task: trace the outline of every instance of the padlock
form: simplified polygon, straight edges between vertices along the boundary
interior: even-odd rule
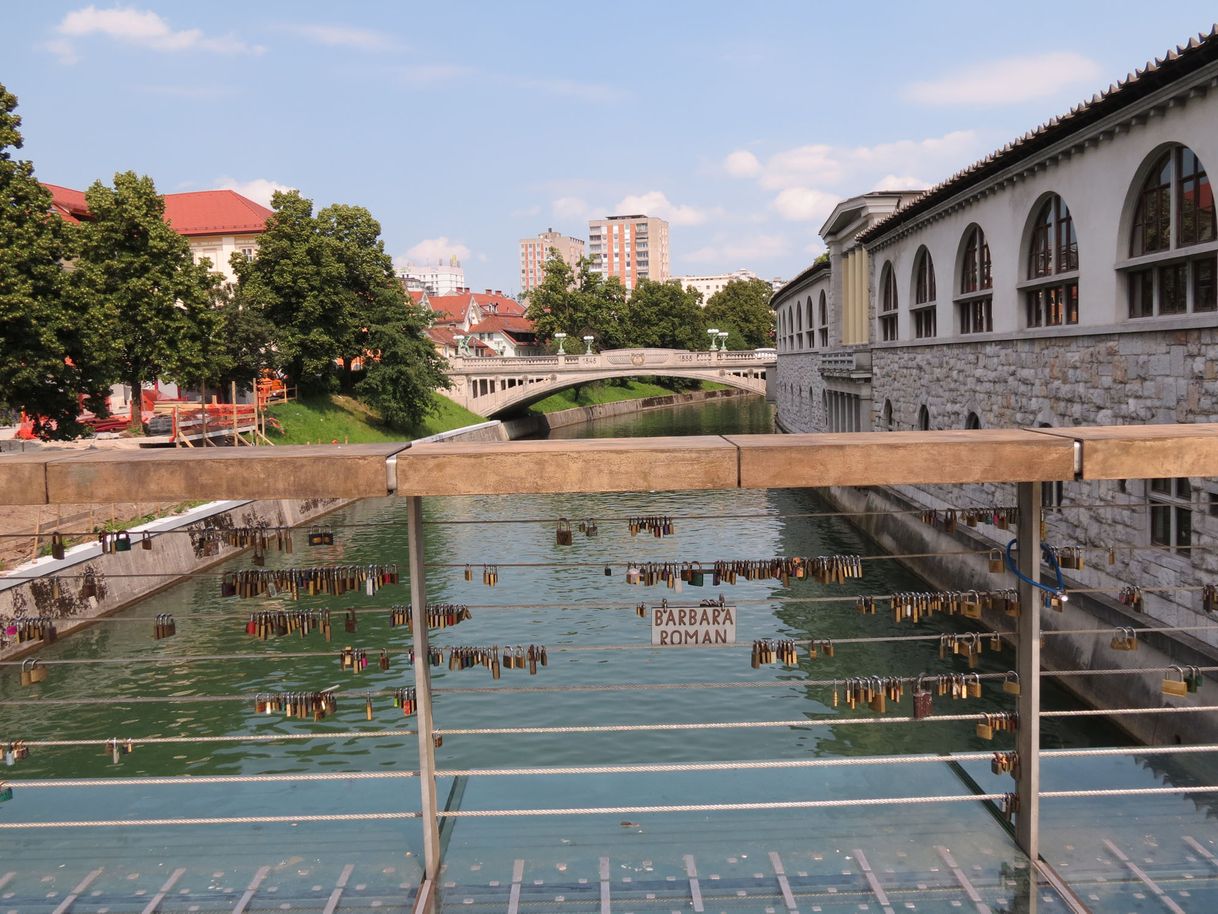
[[[1021,691],[1018,673],[1009,670],[1005,675],[1002,687],[1003,692],[1015,696],[1019,696]]]
[[[127,552],[131,551],[131,543],[129,534],[124,531],[114,535],[113,548],[114,552]]]
[[[1182,668],[1178,666],[1172,666],[1171,668],[1179,677],[1179,679],[1172,679],[1170,673],[1162,680],[1161,689],[1163,694],[1167,695],[1180,697],[1185,696],[1189,693],[1188,683],[1184,672]]]
[[[988,555],[988,565],[990,573],[1001,573],[1004,569],[1004,561],[1002,553],[999,549],[991,549]]]
[[[141,548],[145,550],[151,550],[153,546],[152,538],[149,532],[146,531],[141,534]]]
[[[973,673],[965,677],[966,685],[966,697],[971,698],[981,698],[983,693],[981,680],[979,674]]]
[[[913,715],[915,719],[923,719],[932,715],[933,708],[933,696],[929,689],[925,688],[923,676],[919,676],[912,694],[913,704]]]
[[[39,660],[34,659],[31,663],[30,668],[30,680],[31,684],[37,684],[46,680],[49,672],[46,666]]]
[[[994,732],[993,719],[993,715],[985,714],[983,720],[976,723],[976,735],[981,738],[987,740],[992,740]]]
[[[561,546],[568,546],[573,544],[573,533],[570,522],[567,518],[563,517],[558,520],[556,535],[556,545]]]
[[[961,613],[964,617],[976,620],[982,618],[982,606],[980,596],[976,590],[966,593],[960,603]]]
[[[62,535],[57,532],[53,532],[51,539],[51,554],[53,559],[58,560],[64,559],[65,555],[65,545]]]

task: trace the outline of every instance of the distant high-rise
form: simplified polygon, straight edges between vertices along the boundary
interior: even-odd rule
[[[664,219],[642,215],[617,215],[598,220],[590,220],[588,254],[594,270],[606,277],[617,276],[628,290],[632,290],[643,278],[661,282],[669,279],[669,225]]]
[[[574,269],[578,269],[579,260],[583,257],[585,244],[582,239],[566,236],[550,228],[534,237],[520,240],[520,290],[526,292],[540,284],[544,276],[544,265],[551,249],[556,249],[563,260]]]
[[[456,257],[452,255],[446,264],[442,258],[437,259],[436,265],[404,264],[398,271],[398,275],[407,288],[424,288],[432,295],[446,295],[453,294],[467,288],[464,271]]]

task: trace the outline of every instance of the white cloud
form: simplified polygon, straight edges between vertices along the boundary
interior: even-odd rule
[[[577,220],[588,218],[592,210],[587,201],[580,197],[574,196],[563,196],[552,201],[551,208],[556,219],[562,220],[566,219]]]
[[[841,198],[834,194],[807,187],[792,187],[782,190],[772,201],[771,206],[781,217],[790,221],[811,221],[822,224]]]
[[[77,63],[79,59],[74,47],[71,42],[65,39],[53,39],[44,43],[42,47],[56,55],[62,64],[69,65]]]
[[[680,205],[670,202],[665,194],[659,191],[651,191],[643,194],[629,195],[618,202],[614,208],[614,213],[625,214],[643,214],[660,217],[675,225],[697,225],[706,221],[709,215],[706,211],[687,205]]]
[[[697,263],[712,263],[725,269],[736,269],[742,264],[752,264],[759,260],[765,260],[783,256],[789,252],[789,240],[785,235],[764,234],[750,237],[721,238],[712,244],[700,248],[685,256],[685,260]]]
[[[755,155],[747,150],[737,150],[725,157],[723,165],[726,172],[733,177],[753,177],[761,172],[761,164]]]
[[[375,30],[343,25],[319,24],[296,24],[285,26],[286,30],[315,43],[327,46],[354,48],[360,50],[378,52],[398,49],[403,46],[395,37]]]
[[[219,188],[232,190],[264,206],[270,207],[272,195],[277,191],[288,191],[294,189],[271,179],[257,178],[247,181],[241,181],[225,176],[217,179],[216,183]]]
[[[1102,72],[1098,63],[1076,52],[1051,52],[1038,55],[1012,57],[990,61],[961,69],[936,79],[914,83],[905,88],[901,95],[908,100],[927,105],[952,106],[1015,104],[1049,96],[1067,87],[1097,80]]]
[[[446,263],[454,256],[460,261],[466,261],[471,255],[471,250],[464,244],[452,241],[446,236],[441,236],[436,238],[426,239],[416,244],[395,260],[400,265],[410,264],[421,265],[436,264],[442,261]]]
[[[875,183],[871,190],[878,191],[923,190],[929,186],[927,182],[919,178],[910,176],[901,176],[894,174],[888,174]]]
[[[124,7],[99,9],[91,5],[68,13],[58,25],[55,31],[62,37],[51,41],[46,45],[65,62],[74,62],[77,53],[71,40],[99,35],[128,44],[164,52],[200,50],[224,54],[258,54],[266,50],[260,46],[250,44],[230,34],[223,36],[207,36],[199,29],[173,29],[166,20],[153,11]]]

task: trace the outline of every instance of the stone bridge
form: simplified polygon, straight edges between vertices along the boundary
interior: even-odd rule
[[[470,410],[488,418],[543,398],[558,390],[597,380],[646,375],[711,381],[761,394],[765,393],[767,369],[776,363],[774,350],[738,351],[695,351],[641,348],[608,351],[592,354],[521,357],[453,357],[447,373],[453,387],[441,393]]]

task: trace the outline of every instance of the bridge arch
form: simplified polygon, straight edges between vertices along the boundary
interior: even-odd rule
[[[593,381],[641,376],[651,376],[711,381],[760,394],[765,393],[766,373],[776,362],[774,350],[713,352],[655,349],[612,350],[590,355],[484,358],[454,358],[447,373],[454,387],[440,393],[470,410],[490,418],[541,399],[558,391]]]

